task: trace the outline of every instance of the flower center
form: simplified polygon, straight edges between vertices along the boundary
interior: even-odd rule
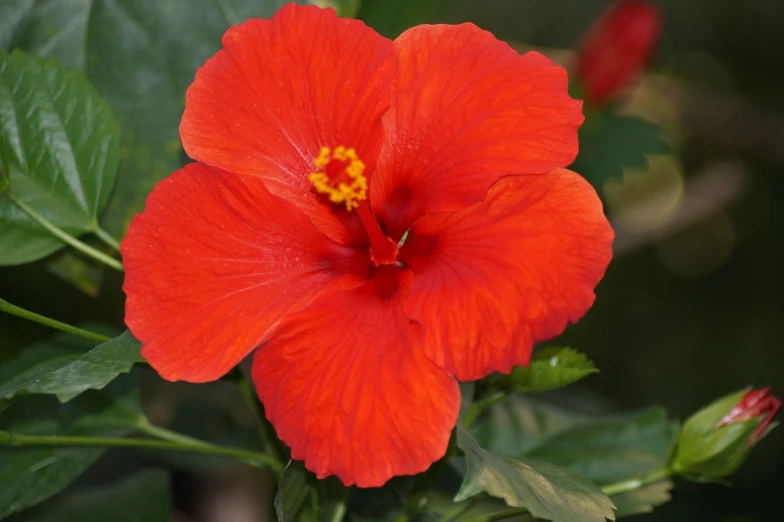
[[[364,163],[358,158],[355,149],[340,145],[333,150],[328,147],[322,147],[319,156],[312,160],[317,170],[309,175],[308,179],[319,193],[326,194],[332,203],[343,203],[348,211],[359,207],[359,201],[365,200],[367,196],[367,179],[363,174],[365,167]]]
[[[313,160],[316,170],[307,177],[318,193],[328,196],[329,201],[336,204],[343,204],[348,211],[356,210],[370,243],[371,258],[376,265],[397,264],[398,245],[384,234],[373,215],[367,200],[368,179],[364,174],[365,165],[358,157],[355,149],[340,145],[332,149],[326,146],[321,147],[319,155]]]

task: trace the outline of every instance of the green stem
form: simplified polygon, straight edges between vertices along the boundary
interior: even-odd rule
[[[486,409],[492,406],[506,397],[505,392],[498,391],[484,398],[478,400],[471,404],[471,405],[466,412],[462,420],[464,427],[469,428],[482,412]]]
[[[94,235],[108,246],[112,248],[118,252],[120,251],[120,242],[97,224],[92,231]]]
[[[256,428],[263,443],[265,450],[269,453],[283,466],[283,462],[286,460],[282,454],[275,435],[272,431],[270,425],[266,420],[265,414],[250,381],[238,370],[238,375],[233,377],[243,398],[253,415]]]
[[[451,456],[454,456],[455,442],[454,436],[451,436],[448,446],[446,455],[431,465],[429,469],[424,472],[419,474],[414,478],[413,483],[409,491],[414,493],[409,495],[407,501],[404,501],[401,511],[394,522],[408,522],[415,518],[428,501],[426,494],[420,492],[425,491],[434,483],[436,482],[439,475]]]
[[[665,466],[643,476],[614,483],[605,486],[601,488],[604,493],[609,496],[636,490],[668,478],[674,473],[668,466]],[[470,519],[468,522],[494,522],[529,513],[528,509],[524,507],[510,509],[502,512]]]
[[[638,478],[629,479],[604,486],[602,490],[605,494],[609,496],[636,490],[668,478],[674,473],[667,465],[650,473]]]
[[[159,434],[163,433],[170,438],[177,438],[177,442],[148,439],[80,436],[40,435],[29,435],[0,431],[0,446],[20,447],[25,446],[67,446],[128,447],[180,451],[208,454],[233,458],[255,467],[267,468],[279,475],[282,471],[278,463],[266,455],[241,449],[216,445],[178,434],[160,428],[153,431]],[[146,430],[140,426],[141,431]]]
[[[209,444],[198,439],[161,427],[150,424],[145,417],[137,425],[137,430],[152,437],[173,443],[189,445],[190,444]]]
[[[47,219],[25,203],[12,194],[8,193],[5,195],[14,203],[31,217],[35,221],[54,236],[86,255],[122,273],[123,267],[119,261],[92,247],[74,237],[52,223]]]
[[[15,316],[29,320],[52,328],[88,339],[103,342],[111,340],[111,337],[109,337],[80,328],[58,321],[13,305],[3,299],[0,299],[0,312],[5,312]]]
[[[454,522],[467,513],[474,507],[478,504],[480,497],[466,501],[463,505],[459,505],[454,509],[449,512],[445,513],[444,518],[441,522]]]
[[[528,510],[525,508],[513,508],[508,510],[489,515],[474,518],[469,520],[468,522],[491,522],[503,520],[528,513]]]
[[[351,489],[344,487],[341,498],[337,503],[333,512],[330,522],[341,522],[346,514],[347,508],[347,504],[351,491]]]
[[[319,518],[318,516],[319,512],[319,498],[318,489],[314,488],[311,488],[311,498],[310,515],[312,516],[307,519],[311,520],[318,522]]]
[[[284,467],[278,459],[262,453],[223,447],[161,427],[150,424],[145,417],[137,425],[137,429],[143,433],[171,443],[183,446],[198,446],[216,448],[222,448],[242,452],[249,457],[240,459],[249,464],[257,467],[256,462],[261,462],[273,472],[279,481],[282,476]]]

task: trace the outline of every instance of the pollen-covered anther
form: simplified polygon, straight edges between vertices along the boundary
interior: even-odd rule
[[[332,149],[328,147],[322,147],[319,154],[313,161],[317,171],[311,173],[308,178],[317,192],[328,196],[330,202],[338,204],[343,203],[348,211],[359,207],[359,201],[367,199],[367,179],[363,174],[366,165],[358,158],[355,149],[340,145]]]

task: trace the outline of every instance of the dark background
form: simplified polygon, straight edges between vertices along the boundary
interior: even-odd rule
[[[601,372],[573,390],[575,404],[594,403],[601,409],[629,410],[659,403],[681,418],[720,395],[748,385],[773,387],[774,394],[784,394],[784,291],[782,232],[784,217],[784,2],[775,0],[664,0],[657,2],[665,19],[662,39],[644,87],[634,93],[628,110],[659,122],[672,154],[659,154],[651,166],[638,169],[648,182],[637,183],[628,168],[625,176],[586,174],[602,195],[623,243],[597,291],[597,303],[584,320],[566,331],[562,341],[592,356]],[[413,24],[471,21],[515,45],[543,47],[545,53],[570,63],[563,50],[576,47],[584,30],[608,2],[592,0],[365,0],[358,16],[390,38]],[[784,430],[778,430],[760,444],[742,470],[732,478],[734,487],[678,482],[673,501],[638,520],[752,522],[777,520],[784,483]],[[71,323],[97,318],[121,327],[121,276],[106,274],[99,298],[89,297],[52,275],[41,262],[30,265],[0,268],[0,295],[16,304]],[[47,336],[47,329],[7,316],[0,316],[0,358],[11,356],[21,344]],[[186,471],[174,476],[178,505],[193,506],[194,497],[216,481],[196,472]],[[161,395],[186,396],[185,403],[215,390],[175,387]],[[609,157],[625,152],[623,142],[604,151]],[[148,397],[154,408],[166,408]]]

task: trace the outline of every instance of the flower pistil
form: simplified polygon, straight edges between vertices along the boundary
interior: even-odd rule
[[[365,164],[358,157],[354,148],[350,148],[340,145],[333,149],[325,146],[321,147],[319,155],[313,161],[317,171],[310,174],[308,178],[318,193],[326,194],[332,203],[344,203],[347,210],[353,210],[359,206],[359,201],[365,200],[367,196],[367,178],[363,175]]]
[[[316,191],[327,196],[330,202],[345,205],[346,211],[356,210],[371,245],[371,258],[376,265],[393,264],[397,262],[397,244],[384,234],[373,215],[367,202],[367,179],[364,175],[365,165],[359,158],[354,148],[338,145],[334,149],[322,145],[319,155],[312,161],[317,170],[307,177]]]

